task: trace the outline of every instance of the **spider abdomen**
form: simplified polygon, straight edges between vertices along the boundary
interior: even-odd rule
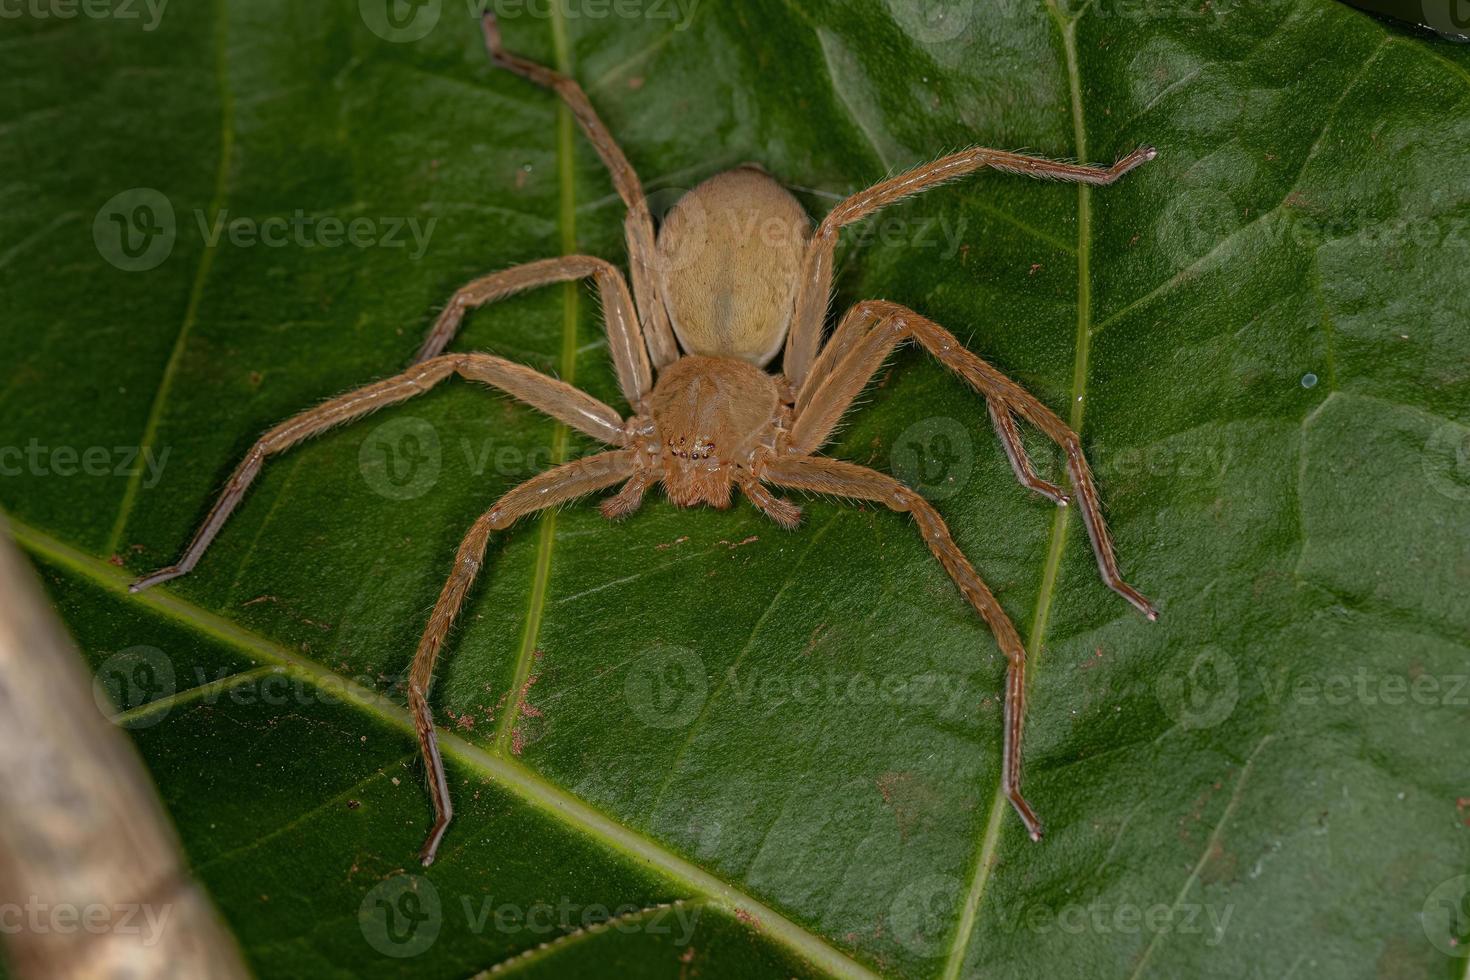
[[[677,202],[658,233],[658,257],[669,315],[682,348],[690,354],[735,358],[761,367],[770,362],[780,349],[789,327],[802,260],[812,224],[798,201],[767,173],[753,166],[745,166],[705,180]]]

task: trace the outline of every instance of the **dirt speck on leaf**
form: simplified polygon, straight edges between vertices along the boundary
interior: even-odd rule
[[[540,679],[540,674],[532,674],[527,679],[518,694],[516,706],[516,722],[511,732],[511,748],[514,755],[521,755],[527,743],[525,729],[521,721],[525,719],[539,719],[544,717],[540,709],[528,703],[527,697],[531,688]],[[538,657],[541,651],[537,651]]]

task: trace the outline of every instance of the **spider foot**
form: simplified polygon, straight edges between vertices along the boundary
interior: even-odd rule
[[[1043,834],[1043,829],[1038,817],[1028,802],[1017,789],[1008,789],[1006,793],[1007,797],[1026,828],[1029,837],[1034,841],[1041,841]]]
[[[647,489],[655,481],[641,476],[629,480],[618,493],[599,504],[599,510],[606,519],[616,521],[626,517],[640,508]]]
[[[504,51],[496,14],[488,4],[486,9],[481,18],[481,24],[486,46],[491,59],[500,64],[504,57]]]
[[[1052,483],[1037,478],[1026,483],[1030,489],[1053,502],[1057,507],[1068,507],[1072,501],[1070,495]]]
[[[1158,621],[1158,612],[1150,600],[1128,584],[1120,581],[1107,581],[1108,587],[1120,595],[1140,612],[1151,622]]]
[[[791,530],[799,526],[803,512],[801,507],[775,496],[765,489],[759,482],[752,481],[741,485],[742,491],[752,504],[783,528]]]
[[[1117,162],[1111,169],[1114,175],[1120,176],[1141,165],[1154,159],[1157,155],[1157,148],[1147,145],[1138,148]]]
[[[427,868],[432,865],[436,858],[438,848],[448,826],[449,820],[438,820],[433,827],[420,850],[419,859],[422,866]]]
[[[183,569],[177,566],[170,566],[142,577],[131,583],[128,588],[129,593],[136,594],[154,585],[180,577],[186,573],[188,569]]]

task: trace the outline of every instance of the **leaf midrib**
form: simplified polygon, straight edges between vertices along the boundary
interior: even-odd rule
[[[728,882],[609,817],[513,759],[498,755],[467,741],[453,732],[439,731],[440,748],[461,763],[477,768],[514,797],[543,811],[562,824],[635,861],[654,868],[699,896],[753,921],[761,931],[833,976],[878,980],[878,975],[786,916]],[[160,588],[129,594],[129,573],[11,517],[8,528],[15,541],[29,553],[81,577],[107,591],[260,660],[278,665],[345,700],[382,723],[411,736],[415,730],[407,709],[388,698],[227,619]]]
[[[1084,419],[1091,336],[1090,248],[1091,244],[1090,186],[1085,183],[1076,184],[1078,204],[1077,241],[1077,316],[1069,425],[1074,432],[1081,433]],[[1001,821],[1007,818],[1008,801],[998,781],[991,804],[953,943],[942,974],[943,980],[955,980],[960,976],[999,844]],[[1058,507],[1053,515],[1049,547],[1041,578],[1036,606],[1026,645],[1028,675],[1034,679],[1055,593],[1072,510]],[[1047,10],[1059,33],[1065,60],[1069,86],[1076,160],[1088,161],[1085,125],[1076,48],[1076,25],[1086,8],[1070,21],[1062,15],[1055,0],[1045,0]]]
[[[228,83],[227,44],[228,15],[223,0],[216,0],[214,7],[215,74],[220,102],[220,150],[212,196],[209,208],[211,226],[216,223],[228,197],[229,173],[234,153],[234,99]],[[214,262],[218,247],[205,242],[192,284],[180,328],[161,376],[138,444],[144,452],[150,448],[160,426],[163,412],[191,332],[197,321],[206,282]],[[117,552],[141,486],[144,468],[139,467],[129,476],[117,514],[103,549],[109,555]]]
[[[539,519],[537,548],[523,633],[507,698],[507,707],[497,724],[493,745],[501,756],[513,746],[512,738],[521,713],[521,701],[535,657],[549,584],[558,510],[554,508],[544,512]],[[576,252],[576,210],[573,160],[575,133],[573,116],[564,102],[557,99],[557,154],[558,160],[560,252],[565,256]],[[563,298],[562,342],[558,368],[560,379],[570,385],[575,384],[579,290],[579,282],[568,282],[561,286]],[[556,70],[564,74],[570,74],[570,59],[563,13],[559,4],[550,4],[549,8]],[[566,461],[569,438],[569,428],[558,421],[553,432],[550,460],[554,467]]]

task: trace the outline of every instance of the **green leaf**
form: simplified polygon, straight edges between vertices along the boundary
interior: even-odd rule
[[[5,22],[0,277],[12,328],[0,335],[0,500],[149,765],[200,875],[260,976],[513,973],[565,976],[1464,976],[1468,877],[1470,454],[1470,57],[1327,0],[1250,3],[570,3],[501,4],[507,45],[579,77],[661,208],[719,169],[757,159],[819,213],[886,174],[974,142],[1105,163],[1146,142],[1159,158],[1114,187],[1091,190],[987,172],[924,195],[846,233],[837,305],[883,296],[929,314],[1071,421],[1095,464],[1125,573],[1162,609],[1149,625],[1100,584],[1078,519],[1017,488],[977,397],[916,350],[895,357],[829,452],[922,482],[1022,632],[1032,659],[1025,785],[1049,832],[1032,844],[998,792],[1003,658],[904,517],[812,499],[799,530],[783,532],[751,509],[678,511],[659,499],[617,527],[579,505],[498,536],[439,672],[434,697],[458,812],[437,865],[422,874],[413,861],[430,813],[400,682],[461,534],[502,491],[589,446],[523,407],[456,382],[275,459],[193,576],[129,597],[129,576],[172,561],[257,433],[323,398],[401,369],[451,291],[477,274],[576,249],[623,262],[621,205],[596,157],[551,95],[486,64],[474,20],[456,0],[393,8],[426,36],[400,41],[376,4],[216,3],[38,8]],[[592,300],[569,285],[480,310],[457,342],[551,371],[622,408]],[[328,219],[360,224],[371,245],[331,244]],[[245,238],[274,217],[291,230],[280,247]]]

